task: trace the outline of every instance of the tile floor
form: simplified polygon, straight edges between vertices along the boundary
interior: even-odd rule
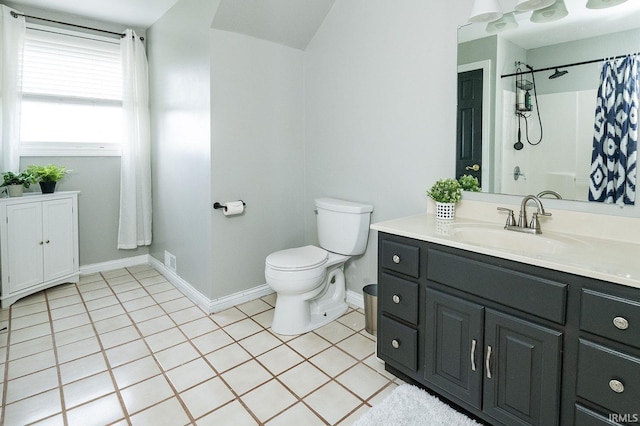
[[[0,425],[111,425],[191,425],[348,425],[358,419],[368,408],[388,395],[401,381],[386,373],[374,356],[375,342],[365,331],[363,311],[352,308],[334,323],[300,336],[279,336],[269,330],[276,296],[272,295],[208,316],[150,266],[143,265],[82,277],[80,283],[62,285],[23,299],[0,312],[0,327],[9,327],[0,333],[0,370],[4,376]]]

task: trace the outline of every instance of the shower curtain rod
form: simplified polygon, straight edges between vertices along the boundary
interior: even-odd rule
[[[585,61],[556,66],[548,67],[540,69],[529,70],[525,71],[508,74],[501,75],[501,78],[504,78],[514,76],[518,76],[531,73],[548,71],[553,70],[560,68],[572,67],[577,66],[600,62],[609,59],[618,59],[623,58],[630,55],[635,55],[639,54],[637,51],[636,53],[620,55],[608,58],[604,58]]]
[[[15,18],[21,16],[25,18],[43,21],[59,24],[67,26],[95,31],[113,35],[115,35],[121,38],[125,36],[125,34],[96,28],[93,27],[83,26],[66,22],[48,19],[24,14],[20,14],[13,11],[9,13]],[[144,41],[144,37],[140,37],[140,41]]]

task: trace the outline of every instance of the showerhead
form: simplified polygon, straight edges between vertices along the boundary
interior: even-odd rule
[[[554,73],[550,76],[549,75],[549,79],[555,79],[565,75],[569,72],[565,70],[559,72],[558,68],[556,68]]]

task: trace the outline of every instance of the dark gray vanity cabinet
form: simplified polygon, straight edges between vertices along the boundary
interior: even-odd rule
[[[557,424],[559,416],[560,373],[562,333],[536,324],[427,287],[426,293],[425,338],[426,347],[424,380],[468,403],[475,408],[506,424],[519,423],[541,425]]]

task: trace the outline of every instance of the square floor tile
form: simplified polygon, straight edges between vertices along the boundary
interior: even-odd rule
[[[65,345],[57,347],[58,362],[62,363],[74,360],[95,353],[102,351],[96,336]]]
[[[171,398],[136,414],[130,418],[134,426],[135,425],[155,425],[159,424],[174,425],[179,425],[190,424],[189,418],[177,398]],[[159,419],[163,419],[160,423]]]
[[[61,380],[63,384],[67,384],[90,376],[108,370],[102,353],[95,353],[95,354],[80,358],[76,360],[59,365]]]
[[[241,340],[239,342],[246,350],[254,356],[258,356],[269,350],[274,348],[282,344],[282,342],[269,332],[265,330]]]
[[[278,379],[299,397],[302,398],[311,392],[317,389],[330,380],[330,377],[329,377],[314,366],[308,362],[304,362],[278,376]]]
[[[181,324],[179,327],[188,338],[194,338],[214,331],[218,329],[218,325],[207,316],[199,319]]]
[[[167,372],[167,375],[178,392],[184,391],[184,390],[215,377],[216,373],[203,358],[196,358],[194,360],[173,369]]]
[[[61,408],[60,393],[58,389],[54,389],[14,403],[5,405],[4,424],[9,425],[26,425],[48,417],[61,412]]]
[[[56,362],[53,350],[49,350],[14,360],[8,362],[8,378],[9,380],[24,376],[54,366]]]
[[[178,310],[171,313],[168,315],[178,324],[182,324],[196,320],[205,317],[204,312],[199,308],[195,306],[190,307],[185,309]]]
[[[148,320],[135,323],[143,336],[149,336],[156,333],[175,327],[176,325],[171,319],[168,315],[164,315]]]
[[[70,408],[114,392],[115,391],[111,377],[106,371],[77,381],[63,386],[63,390],[66,408]]]
[[[327,348],[332,345],[322,338],[317,335],[313,333],[307,333],[288,342],[286,344],[295,350],[306,358],[309,358]]]
[[[379,374],[374,370],[363,364],[357,364],[357,365],[338,376],[336,380],[344,386],[364,400],[366,400],[386,386],[390,383],[390,380]]]
[[[238,344],[234,343],[217,350],[207,355],[206,358],[220,374],[243,363],[251,358],[251,355]]]
[[[137,340],[105,351],[108,359],[112,368],[144,357],[150,355],[150,352],[145,343],[141,340]]]
[[[116,346],[136,340],[141,338],[140,334],[134,326],[129,326],[124,328],[99,334],[99,338],[102,344],[103,348],[107,349]]]
[[[57,369],[55,368],[50,368],[38,372],[14,379],[7,382],[5,393],[7,404],[26,398],[57,387],[59,386],[58,380]]]
[[[356,331],[364,330],[365,324],[365,317],[363,313],[357,311],[353,311],[349,313],[340,317],[337,321],[347,326]]]
[[[246,314],[234,307],[217,313],[212,314],[211,317],[214,321],[222,327],[226,326],[230,324],[247,318]]]
[[[238,395],[241,395],[272,379],[274,377],[257,362],[253,360],[251,360],[222,374],[221,376]]]
[[[318,426],[327,424],[323,421],[306,406],[302,403],[298,403],[281,414],[266,423],[267,426],[288,426],[293,425]]]
[[[193,347],[190,343],[186,342],[181,344],[171,347],[155,353],[156,358],[164,370],[167,371],[184,364],[201,356]]]
[[[9,360],[13,360],[36,354],[53,348],[53,337],[51,335],[47,335],[38,338],[10,345]],[[5,362],[3,358],[1,362]]]
[[[360,360],[364,359],[371,355],[371,354],[375,353],[376,344],[374,341],[359,334],[356,334],[340,342],[335,346],[337,346],[349,354]]]
[[[220,378],[217,377],[181,393],[181,397],[187,408],[194,418],[198,418],[212,411],[235,398],[233,394]]]
[[[273,374],[277,375],[304,361],[303,357],[289,347],[284,345],[280,345],[272,350],[261,355],[256,359],[262,364]]]
[[[161,374],[161,371],[155,360],[152,356],[146,356],[146,357],[136,360],[113,369],[113,374],[117,384],[120,389],[136,384]]]
[[[325,419],[328,423],[333,425],[338,423],[342,419],[358,408],[363,402],[338,384],[332,381],[328,383],[321,388],[305,398],[304,401]]]
[[[288,391],[285,387],[275,380],[271,381],[263,385],[243,396],[241,398],[247,406],[261,422],[265,422],[271,418],[279,414],[287,408],[297,402],[295,396]]]
[[[67,411],[67,418],[70,425],[102,425],[111,424],[125,417],[119,400],[116,394],[114,393],[77,407]]]
[[[221,329],[220,329],[210,333],[206,334],[197,338],[190,340],[202,354],[207,354],[230,344],[234,342],[232,338]]]
[[[358,361],[338,348],[332,347],[312,357],[309,361],[331,377],[335,377],[342,372],[356,364]]]
[[[187,340],[183,333],[177,327],[173,327],[173,328],[145,337],[144,341],[145,340],[153,352],[157,352],[172,346],[174,346],[184,342]]]
[[[237,308],[249,316],[252,316],[268,310],[273,308],[272,306],[260,299],[256,299],[237,306]]]
[[[225,331],[232,337],[237,341],[259,332],[263,330],[263,328],[255,322],[248,318],[238,322],[225,326]]]
[[[322,337],[327,340],[335,344],[336,343],[354,334],[354,330],[338,322],[335,321],[313,331]]]
[[[197,420],[197,426],[215,426],[228,425],[249,426],[258,425],[258,423],[238,401],[234,401]],[[299,425],[303,425],[305,423],[298,423]]]
[[[174,393],[164,376],[159,375],[122,390],[121,395],[129,413],[135,413],[145,409],[159,402],[174,396]]]

